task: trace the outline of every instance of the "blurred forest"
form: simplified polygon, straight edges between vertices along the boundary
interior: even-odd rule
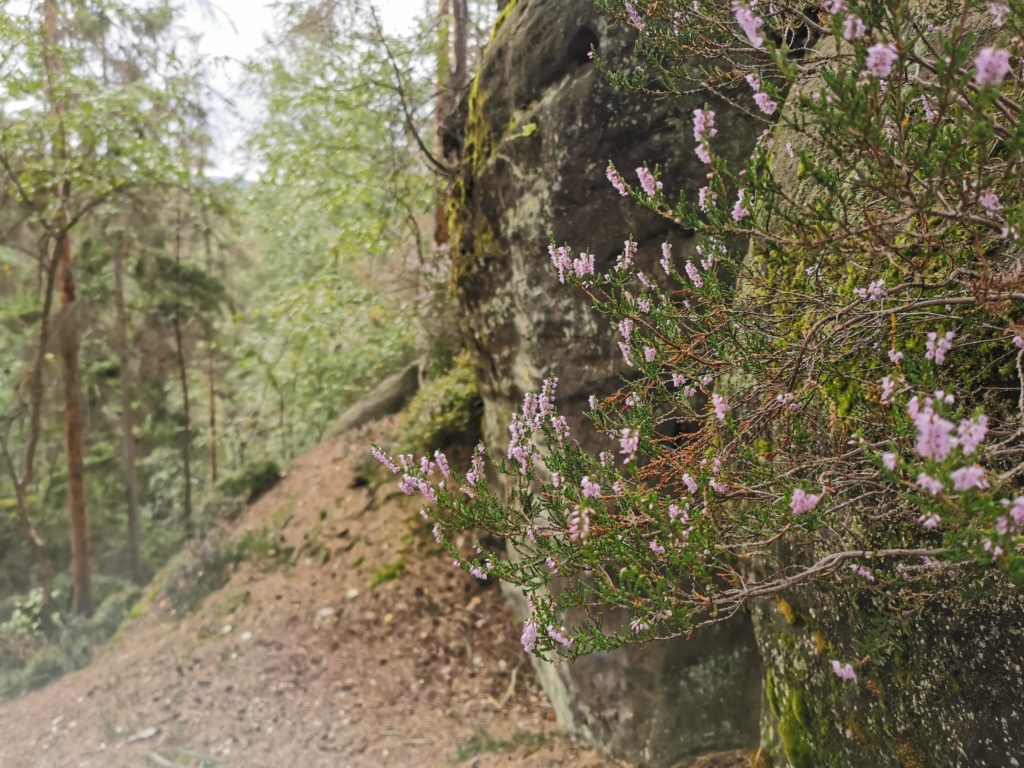
[[[440,128],[468,84],[468,74],[496,15],[493,3],[440,0],[406,36],[387,35],[372,4],[353,0],[278,2],[275,29],[258,55],[246,63],[246,88],[265,108],[244,143],[257,175],[251,180],[215,178],[210,116],[232,105],[211,87],[211,65],[181,21],[183,6],[166,0],[43,0],[5,5],[0,12],[0,548],[0,697],[24,687],[18,671],[44,648],[57,644],[65,669],[87,661],[89,644],[114,630],[155,572],[189,540],[201,538],[275,482],[289,459],[319,442],[339,415],[386,376],[419,359],[434,376],[450,368],[458,350],[448,291],[440,193],[448,170]]]

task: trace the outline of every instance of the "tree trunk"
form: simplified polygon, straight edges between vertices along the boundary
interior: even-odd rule
[[[215,342],[212,324],[207,334],[207,350],[208,420],[209,470],[209,493],[215,492],[218,472],[217,461],[217,436],[216,391]],[[207,272],[212,273],[213,265],[210,241],[210,230],[208,226],[204,232],[204,240]]]
[[[183,399],[183,415],[184,423],[182,433],[182,455],[184,479],[184,498],[183,519],[186,536],[191,536],[193,531],[191,481],[190,445],[191,438],[190,419],[190,403],[186,361],[185,359],[180,317],[176,311],[173,321],[178,366]]]
[[[458,95],[469,86],[468,56],[469,18],[468,0],[451,0],[452,4],[453,37],[452,48],[452,66],[450,88],[453,92],[454,101],[458,101]]]
[[[130,566],[133,580],[141,585],[144,579],[141,558],[141,541],[139,519],[139,507],[132,400],[132,386],[128,338],[128,323],[125,305],[123,278],[124,258],[130,244],[126,241],[123,246],[115,249],[114,258],[115,301],[117,314],[116,333],[120,373],[121,417],[123,437],[123,459],[128,505],[128,536]]]
[[[450,54],[450,0],[438,0],[438,28],[436,44],[437,67],[436,72],[434,156],[439,160],[445,160],[444,131],[445,123],[452,111],[453,95],[449,87],[451,74],[449,70]],[[439,252],[448,244],[449,236],[446,210],[447,182],[438,179],[435,194],[435,212],[434,245],[435,252]]]
[[[52,258],[57,261],[57,274],[61,305],[61,326],[59,330],[59,355],[64,385],[66,454],[68,473],[68,498],[71,528],[73,591],[72,609],[74,613],[88,615],[93,611],[84,465],[84,429],[79,357],[80,345],[79,322],[70,235],[68,229],[70,225],[69,204],[71,189],[70,180],[59,181],[54,193],[58,204],[56,219],[57,238]],[[47,50],[44,60],[49,87],[50,107],[55,119],[54,154],[61,166],[66,165],[67,155],[66,136],[64,130],[64,97],[59,91],[63,77],[62,62],[59,53],[59,24],[55,0],[45,0],[43,7]]]

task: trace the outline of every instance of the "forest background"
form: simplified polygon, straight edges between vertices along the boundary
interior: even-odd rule
[[[0,9],[0,344],[0,697],[31,685],[20,670],[47,648],[51,667],[65,669],[87,662],[92,643],[115,628],[148,579],[189,540],[200,540],[274,482],[289,459],[321,440],[338,416],[385,376],[422,357],[428,376],[439,377],[456,365],[458,346],[445,279],[445,244],[438,195],[448,172],[439,128],[468,83],[468,73],[496,14],[493,4],[443,0],[401,35],[388,35],[374,6],[357,0],[275,3],[275,29],[257,55],[245,63],[245,91],[264,108],[242,145],[258,175],[251,181],[216,178],[212,115],[229,113],[233,105],[211,85],[216,61],[200,53],[196,38],[181,25],[181,3],[47,0]]]

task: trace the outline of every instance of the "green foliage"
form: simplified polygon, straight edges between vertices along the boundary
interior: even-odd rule
[[[515,731],[510,737],[495,737],[482,728],[478,728],[468,740],[459,747],[455,760],[460,763],[474,758],[484,754],[504,752],[522,748],[527,755],[544,746],[550,738],[546,733],[527,733],[520,731]]]
[[[374,574],[370,586],[375,587],[399,577],[405,571],[405,557],[399,557],[376,572]]]
[[[476,375],[471,360],[464,354],[456,358],[448,371],[427,381],[412,399],[404,411],[399,427],[397,442],[400,452],[412,451],[422,454],[430,454],[434,451],[443,449],[454,443],[473,444],[479,439],[482,413],[482,403],[477,387]]]
[[[111,595],[102,601],[89,622],[91,638],[93,642],[100,643],[112,637],[124,621],[130,617],[132,609],[142,597],[144,591],[139,587],[130,585]]]
[[[248,504],[253,502],[276,485],[282,476],[281,469],[275,461],[267,460],[247,465],[242,471],[220,481],[217,488],[223,496],[244,498]]]
[[[174,612],[180,615],[197,609],[209,595],[226,585],[235,569],[244,561],[249,560],[265,565],[288,562],[291,552],[283,545],[279,532],[267,528],[247,531],[236,539],[225,528],[216,528],[201,538],[189,543],[175,562],[159,580],[163,594],[172,604]]]

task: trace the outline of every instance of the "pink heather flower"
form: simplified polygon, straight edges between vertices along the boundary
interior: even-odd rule
[[[787,154],[792,159],[795,155],[793,146],[791,142],[787,142],[785,147]]]
[[[628,191],[621,177],[613,166],[609,165],[606,170],[606,175],[609,181],[620,194],[622,196],[628,196]]]
[[[890,471],[895,471],[896,468],[897,458],[896,454],[892,452],[884,452],[882,455],[882,463],[885,468]]]
[[[880,279],[870,283],[867,288],[860,288],[854,289],[854,294],[860,298],[866,300],[879,301],[887,296],[888,292],[885,288],[885,279]]]
[[[549,625],[547,628],[547,633],[551,639],[558,643],[568,650],[573,647],[574,641],[566,636],[564,633],[564,628],[558,629]]]
[[[559,416],[552,419],[552,426],[558,440],[563,442],[570,436],[570,431],[567,420],[564,416]]]
[[[712,405],[717,419],[724,422],[726,416],[728,404],[725,398],[719,394],[712,394]]]
[[[657,192],[661,190],[663,186],[661,182],[656,179],[651,171],[645,167],[638,167],[636,170],[642,188],[649,197],[655,197]]]
[[[918,476],[916,483],[921,489],[933,496],[938,495],[943,489],[943,483],[927,474],[922,472]]]
[[[935,530],[941,522],[940,516],[936,514],[931,514],[929,515],[923,515],[918,518],[918,522],[927,530]]]
[[[640,437],[639,434],[628,428],[623,429],[619,440],[620,444],[620,455],[627,455],[628,457],[624,463],[628,463],[631,459],[635,458],[635,454],[638,449]]]
[[[631,622],[630,627],[635,633],[639,633],[648,630],[650,627],[650,625],[639,617],[635,617]]]
[[[763,25],[763,20],[755,14],[747,7],[739,3],[734,1],[732,7],[733,15],[743,30],[752,46],[758,49],[762,48],[764,44],[764,39],[760,32]]]
[[[878,43],[867,48],[867,52],[866,65],[870,72],[881,79],[887,78],[891,73],[893,65],[898,58],[898,52],[893,44]]]
[[[636,251],[637,244],[633,240],[628,240],[624,242],[624,249],[617,259],[615,270],[618,271],[629,269],[633,263],[632,259]]]
[[[558,573],[558,564],[552,557],[547,557],[545,561],[546,567],[553,573]]]
[[[660,555],[664,555],[666,551],[664,547],[655,540],[649,541],[649,547],[655,554]]]
[[[667,275],[671,275],[671,244],[667,243],[662,243],[662,258],[660,262],[662,268]]]
[[[894,348],[889,351],[888,355],[890,360],[894,365],[898,365],[902,361],[904,357],[903,353]]]
[[[572,261],[573,270],[577,278],[581,279],[589,275],[592,276],[595,274],[595,257],[589,253],[584,253]]]
[[[844,21],[843,32],[843,36],[844,40],[851,42],[864,36],[867,32],[867,28],[863,20],[853,15],[848,15]]]
[[[672,373],[672,379],[673,385],[678,389],[682,387],[685,382],[685,377],[678,373]]]
[[[634,325],[633,320],[629,318],[625,318],[618,324],[618,329],[627,344],[630,342],[632,332]]]
[[[646,25],[644,20],[638,13],[631,3],[627,0],[625,3],[625,8],[631,24],[639,31],[643,31]]]
[[[851,682],[856,680],[857,678],[856,672],[851,664],[842,664],[837,660],[832,660],[831,663],[833,672],[842,680],[845,682]]]
[[[957,441],[965,455],[970,455],[974,453],[979,445],[984,441],[987,431],[988,421],[988,417],[983,414],[973,419],[962,419],[957,431]]]
[[[530,653],[535,649],[538,633],[536,623],[531,619],[525,623],[521,637],[521,642],[525,652]]]
[[[432,529],[432,532],[435,540],[438,545],[442,545],[443,542],[439,524],[435,523]]]
[[[1024,526],[1024,496],[1019,496],[1011,503],[1007,500],[1003,500],[1004,506],[1010,506],[1009,513],[1017,526]]]
[[[688,276],[694,284],[695,287],[699,288],[703,286],[703,282],[697,269],[691,261],[686,261],[685,270]]]
[[[716,197],[714,193],[710,191],[709,187],[705,186],[700,188],[698,195],[698,205],[701,211],[707,212],[709,207],[716,203]],[[704,162],[710,162],[710,157],[709,159]]]
[[[975,60],[976,71],[974,80],[978,86],[998,86],[1010,72],[1009,51],[985,46],[979,53]]]
[[[947,458],[950,452],[957,445],[957,440],[950,433],[955,425],[934,412],[929,398],[924,408],[918,409],[916,396],[908,405],[908,412],[914,421],[918,431],[915,443],[915,449],[921,457],[941,462]]]
[[[688,503],[682,509],[673,503],[669,505],[668,509],[670,518],[673,522],[681,517],[683,518],[683,524],[687,523],[689,519],[689,516],[687,512],[688,508]]]
[[[950,350],[952,346],[952,342],[956,334],[952,330],[939,337],[936,332],[929,332],[927,336],[925,357],[939,365],[944,363],[946,355]]]
[[[738,194],[738,198],[735,204],[731,214],[734,221],[739,222],[741,221],[749,215],[749,211],[745,208],[743,204],[745,196],[745,190],[741,189]]]
[[[852,564],[851,569],[855,574],[869,581],[874,582],[875,578],[872,572],[866,568],[857,564]]]
[[[590,480],[589,476],[584,476],[581,484],[584,497],[593,498],[599,498],[601,494],[601,488],[599,484]]]
[[[567,271],[572,268],[571,250],[567,247],[555,247],[552,243],[549,247],[549,254],[552,262],[558,272],[560,283],[564,284]]]
[[[375,459],[395,474],[397,474],[400,470],[397,464],[381,449],[377,447],[374,447],[371,452]]]
[[[759,109],[764,113],[770,115],[776,111],[778,104],[775,100],[772,100],[768,94],[763,92],[757,92],[754,96],[754,100]]]
[[[882,390],[880,400],[883,405],[889,405],[896,388],[896,381],[887,375],[881,379]]]
[[[432,485],[421,479],[417,481],[418,488],[423,495],[432,503],[436,503],[437,501],[436,491]]]
[[[761,84],[758,75],[755,73],[748,73],[745,77],[746,82],[747,82],[755,93],[760,92]]]
[[[705,164],[710,164],[712,161],[712,157],[707,147],[703,144],[700,144],[696,147],[695,152],[699,159]]]
[[[815,509],[821,498],[821,494],[809,494],[801,488],[796,488],[793,490],[790,508],[794,514],[801,514],[809,512]]]
[[[827,11],[832,15],[836,15],[848,9],[847,8],[846,3],[842,0],[827,0],[824,4]]]
[[[644,347],[644,357],[647,363],[652,363],[655,361],[656,355],[656,350],[651,347]]]
[[[587,536],[589,532],[590,526],[589,510],[585,508],[576,507],[570,515],[568,519],[568,530],[571,540],[576,541],[584,540]]]
[[[525,534],[527,538],[530,542],[536,546],[538,545],[538,541],[536,535],[536,528],[532,525],[528,525],[525,530]]]
[[[976,464],[968,467],[963,467],[952,472],[949,477],[953,480],[953,488],[957,491],[965,491],[975,489],[984,489],[989,487],[989,482],[984,478],[985,472],[983,468]]]
[[[448,461],[445,454],[439,451],[435,451],[434,457],[438,468],[439,468],[445,478],[450,478],[450,471]]]
[[[720,482],[712,478],[709,482],[713,490],[717,493],[724,493],[729,492],[730,488],[728,484]]]
[[[987,211],[994,213],[1000,211],[1003,207],[999,199],[998,195],[990,190],[987,190],[978,196],[978,203]]]
[[[696,493],[698,489],[697,483],[693,477],[687,473],[682,475],[681,479],[686,486],[690,493]]]
[[[482,569],[478,566],[474,565],[469,568],[469,573],[477,579],[481,581],[487,581],[489,577],[487,573]]]
[[[996,2],[991,2],[988,6],[988,11],[991,14],[996,25],[1000,27],[1004,25],[1006,17],[1010,12],[1010,10],[1008,6],[1002,3]]]
[[[699,108],[693,111],[694,121],[694,139],[698,144],[702,142],[705,137],[713,137],[718,134],[715,125],[715,112],[712,110],[705,110]]]

